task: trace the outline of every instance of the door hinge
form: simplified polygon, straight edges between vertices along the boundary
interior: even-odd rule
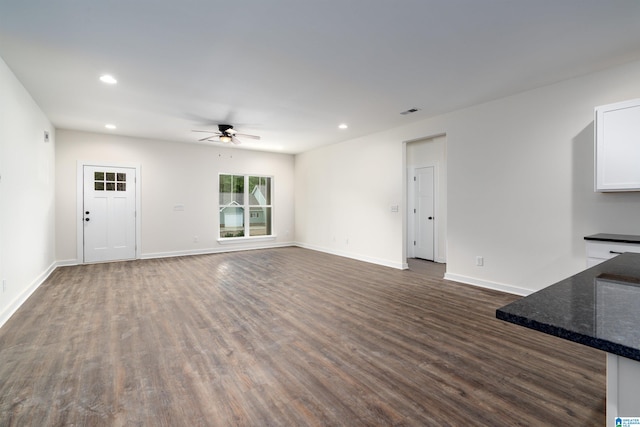
[[[413,178],[414,182],[417,180],[415,175]]]
[[[413,244],[415,246],[416,246],[416,242],[414,239]]]
[[[414,207],[413,211],[414,215],[416,213],[416,209]]]

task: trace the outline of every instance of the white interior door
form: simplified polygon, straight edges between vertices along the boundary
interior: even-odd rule
[[[416,234],[414,251],[415,257],[433,261],[434,259],[434,242],[435,218],[434,214],[435,210],[435,199],[434,195],[435,189],[435,171],[433,166],[416,168],[416,198],[415,231]]]
[[[92,166],[85,165],[83,171],[83,254],[85,263],[134,259],[136,254],[136,168]]]

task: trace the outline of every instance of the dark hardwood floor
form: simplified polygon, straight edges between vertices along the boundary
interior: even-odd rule
[[[283,248],[211,255],[65,267],[58,269],[0,330],[0,426],[450,426],[604,426],[605,397],[605,353],[496,320],[495,309],[519,297],[442,280],[443,266],[412,259],[409,270],[402,271],[298,248]]]

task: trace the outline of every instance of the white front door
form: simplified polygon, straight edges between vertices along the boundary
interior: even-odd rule
[[[83,246],[85,263],[134,259],[136,255],[136,168],[93,166],[85,165],[83,171]]]
[[[433,261],[434,259],[434,229],[435,219],[434,215],[435,209],[434,195],[435,181],[434,166],[429,166],[416,169],[416,199],[415,230],[416,236],[414,253],[416,258],[420,258]]]

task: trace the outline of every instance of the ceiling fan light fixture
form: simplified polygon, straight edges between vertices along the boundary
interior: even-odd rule
[[[220,139],[221,142],[231,142],[231,137],[227,135],[221,135],[219,139]]]

